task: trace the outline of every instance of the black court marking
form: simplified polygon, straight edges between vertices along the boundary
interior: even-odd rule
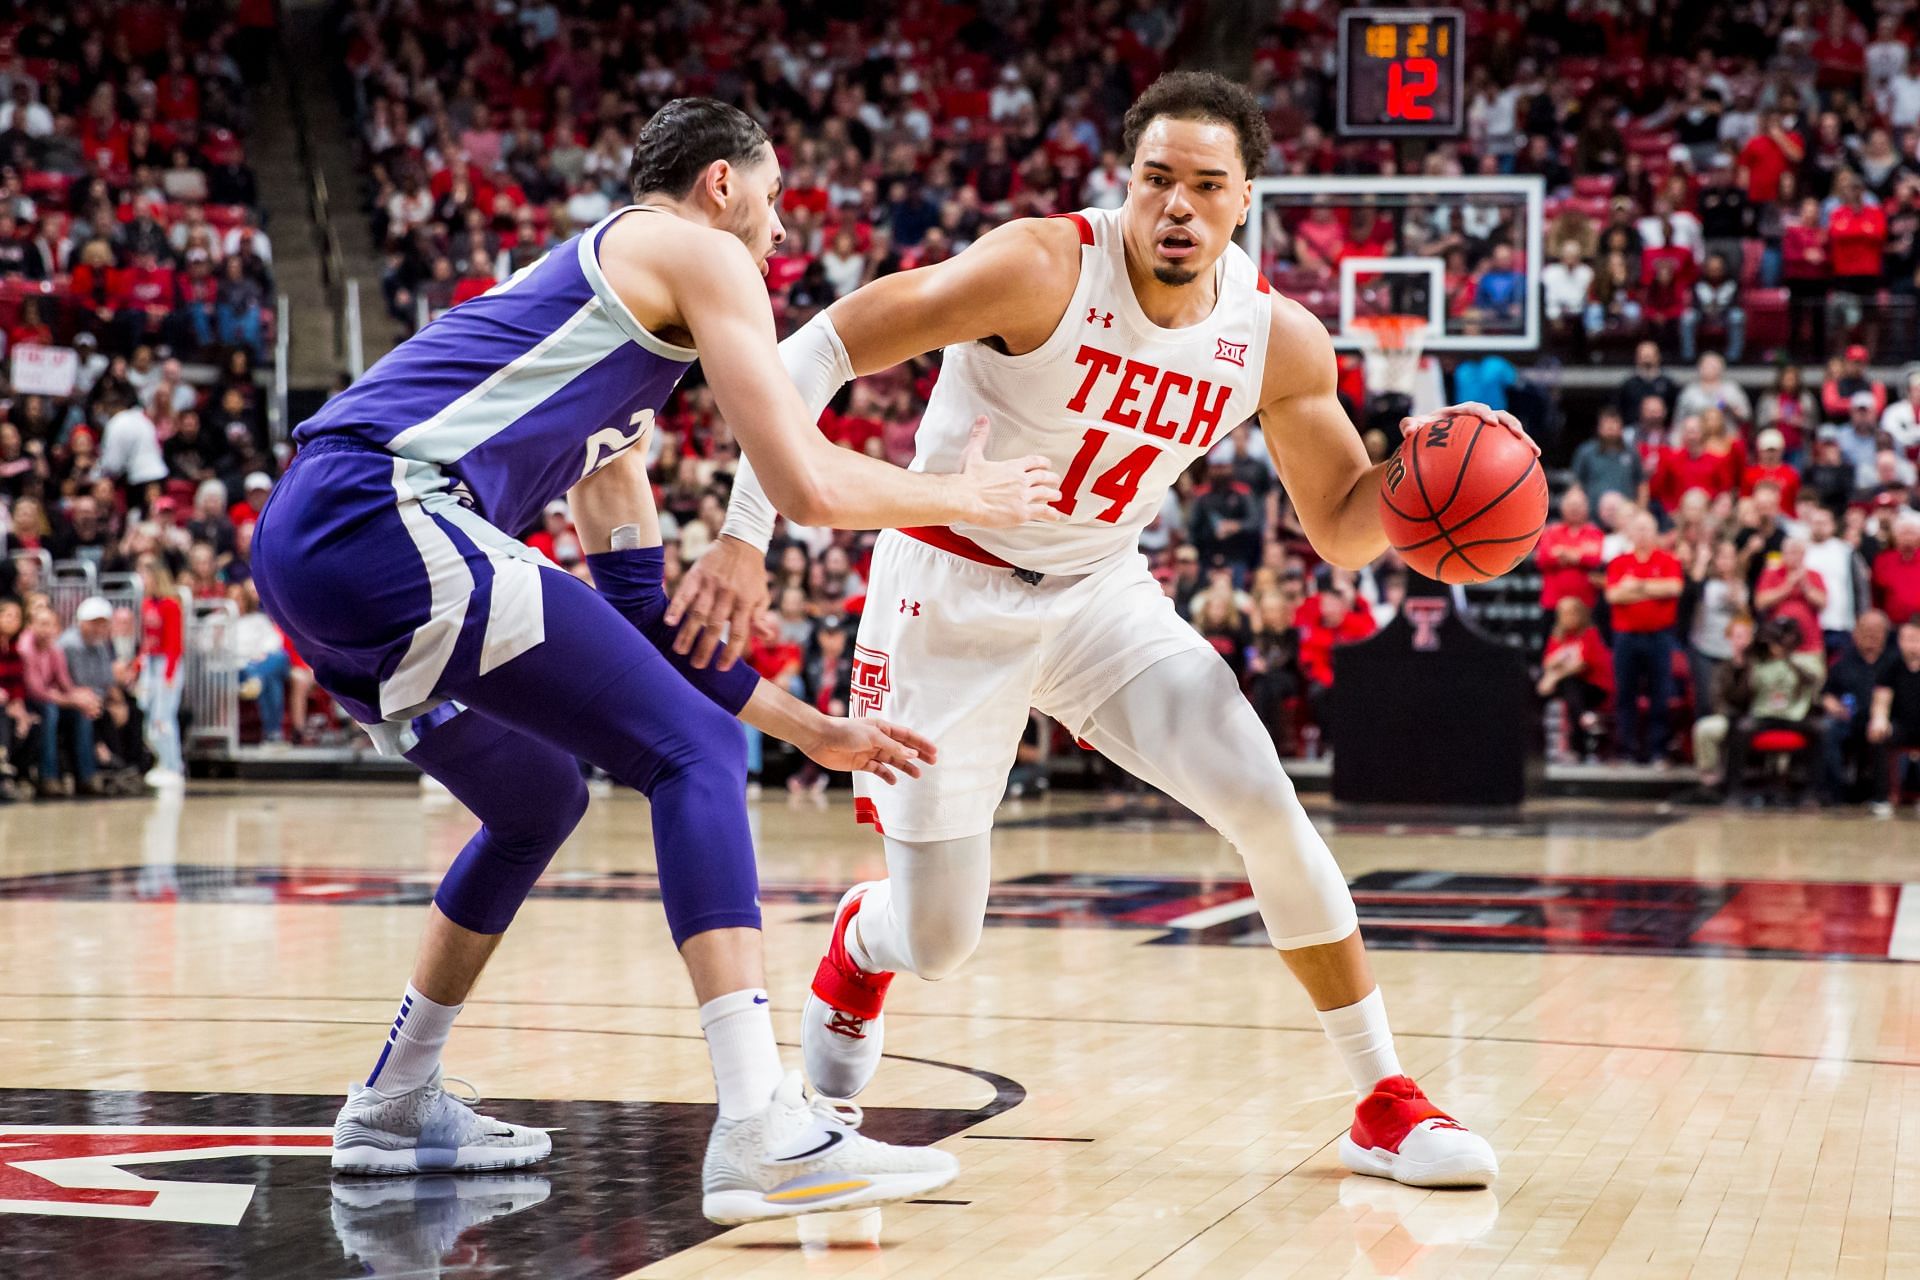
[[[973,1140],[1020,1141],[1035,1142],[1082,1143],[1093,1143],[1096,1139],[1080,1137],[1059,1137],[1020,1135],[966,1134],[962,1137]]]
[[[63,1090],[0,1090],[0,1200],[62,1205],[63,1214],[0,1213],[0,1276],[253,1280],[325,1280],[352,1275],[467,1277],[530,1276],[610,1280],[692,1248],[728,1230],[701,1217],[701,1167],[713,1108],[679,1103],[592,1101],[489,1101],[490,1113],[561,1132],[548,1161],[516,1172],[393,1179],[333,1179],[323,1154],[325,1134],[276,1137],[261,1130],[330,1128],[339,1097]],[[127,1171],[145,1180],[185,1184],[188,1204],[213,1196],[247,1197],[235,1225],[122,1216],[161,1202],[148,1194],[61,1187],[10,1161],[180,1150],[158,1129],[208,1126],[261,1153],[131,1164]],[[1018,1083],[994,1073],[954,1067],[994,1084],[995,1097],[980,1109],[870,1108],[862,1129],[880,1140],[917,1145],[940,1141],[1019,1104],[1026,1092]],[[73,1135],[31,1133],[18,1126],[103,1127],[111,1132]],[[930,1200],[922,1203],[966,1206],[966,1200]]]
[[[972,1204],[970,1200],[945,1199],[916,1199],[907,1201],[905,1203],[917,1205],[965,1206]]]

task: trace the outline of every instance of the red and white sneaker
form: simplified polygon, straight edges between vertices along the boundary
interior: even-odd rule
[[[1414,1081],[1402,1075],[1381,1079],[1358,1105],[1353,1126],[1340,1142],[1340,1159],[1348,1170],[1419,1187],[1483,1187],[1490,1184],[1499,1170],[1491,1145],[1433,1105]]]
[[[866,973],[853,962],[846,949],[845,934],[872,882],[854,885],[840,900],[828,950],[819,965],[802,1016],[803,1063],[815,1092],[833,1099],[851,1099],[871,1081],[882,1054],[884,1035],[883,1003],[893,973]]]

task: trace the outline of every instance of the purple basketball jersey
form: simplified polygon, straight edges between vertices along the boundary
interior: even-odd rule
[[[650,334],[612,291],[597,261],[600,238],[624,208],[489,290],[443,314],[400,346],[293,432],[300,446],[328,437],[351,439],[439,470],[467,494],[478,513],[508,534],[532,527],[544,506],[639,441],[697,353]]]

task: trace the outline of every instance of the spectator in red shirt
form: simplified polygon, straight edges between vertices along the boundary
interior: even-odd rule
[[[1755,588],[1754,601],[1756,609],[1764,619],[1791,618],[1799,626],[1800,651],[1819,653],[1824,652],[1824,638],[1818,619],[1827,602],[1828,588],[1822,576],[1806,564],[1807,543],[1802,537],[1790,536],[1782,543],[1779,557],[1762,571]]]
[[[1307,680],[1309,706],[1314,722],[1320,727],[1322,744],[1332,744],[1334,729],[1331,717],[1331,693],[1334,680],[1333,651],[1336,647],[1363,639],[1374,634],[1377,629],[1370,615],[1353,607],[1353,598],[1345,588],[1330,587],[1318,593],[1319,613],[1315,620],[1298,619],[1300,667]]]
[[[1704,491],[1710,499],[1735,489],[1734,474],[1729,455],[1709,453],[1699,416],[1688,416],[1679,426],[1679,445],[1664,450],[1654,480],[1655,496],[1668,513],[1676,512],[1685,493],[1695,488]]]
[[[1888,235],[1886,214],[1879,206],[1866,204],[1864,185],[1859,175],[1850,170],[1843,170],[1835,180],[1835,195],[1839,202],[1827,217],[1826,229],[1830,248],[1834,291],[1871,296],[1881,287],[1885,246]]]
[[[569,570],[582,559],[582,548],[570,518],[570,507],[565,499],[556,499],[544,509],[543,527],[527,537],[527,544],[557,566]]]
[[[1785,441],[1782,432],[1774,427],[1759,432],[1756,438],[1757,461],[1745,468],[1739,488],[1742,496],[1750,496],[1758,483],[1771,482],[1779,488],[1781,509],[1795,512],[1798,508],[1800,480],[1798,471],[1783,461]]]
[[[1781,176],[1797,168],[1805,156],[1804,141],[1798,132],[1786,128],[1778,109],[1769,109],[1761,113],[1758,130],[1738,154],[1738,177],[1746,187],[1749,200],[1756,206],[1770,204],[1780,197]]]
[[[147,740],[156,762],[146,779],[151,786],[174,786],[185,781],[179,729],[181,686],[181,665],[184,654],[183,614],[172,575],[162,554],[151,552],[141,555],[136,566],[142,580],[139,698],[144,715]]]
[[[1608,564],[1605,596],[1612,609],[1618,745],[1621,754],[1645,763],[1665,758],[1678,601],[1684,586],[1684,570],[1676,557],[1658,546],[1658,527],[1652,515],[1641,511],[1627,525],[1631,549]],[[1648,699],[1648,738],[1641,743],[1637,698],[1644,692]]]
[[[1880,552],[1873,562],[1871,580],[1874,604],[1898,626],[1920,614],[1920,513],[1909,510],[1900,513],[1893,522],[1893,545]]]
[[[484,248],[475,248],[470,255],[466,270],[455,284],[452,297],[452,304],[457,305],[484,294],[497,283],[491,258]]]
[[[1563,599],[1573,599],[1591,609],[1600,598],[1596,578],[1604,563],[1602,550],[1605,534],[1590,518],[1590,506],[1585,492],[1575,486],[1567,490],[1560,502],[1560,523],[1550,524],[1542,533],[1534,554],[1542,575],[1542,609],[1554,611]]]
[[[1652,261],[1642,285],[1640,300],[1643,320],[1663,345],[1671,345],[1677,332],[1679,321],[1689,305],[1688,287],[1681,277],[1679,262],[1674,257],[1664,256]]]
[[[1555,627],[1547,642],[1537,689],[1542,698],[1557,698],[1565,704],[1569,741],[1564,745],[1584,760],[1595,757],[1602,716],[1613,699],[1615,684],[1613,658],[1592,619],[1589,605],[1575,596],[1562,597],[1555,611]],[[1561,750],[1564,744],[1549,742],[1549,752]]]

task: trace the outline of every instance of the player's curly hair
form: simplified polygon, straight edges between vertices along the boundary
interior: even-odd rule
[[[1124,116],[1123,141],[1126,152],[1131,156],[1147,126],[1160,117],[1223,123],[1235,130],[1247,177],[1258,176],[1271,141],[1269,125],[1257,99],[1244,85],[1212,72],[1174,71],[1158,77],[1131,106]]]
[[[630,172],[631,189],[635,198],[654,191],[678,198],[686,196],[705,169],[717,159],[739,164],[751,161],[770,140],[760,125],[744,112],[728,104],[710,98],[688,97],[669,101],[655,113],[640,132],[633,151]]]

